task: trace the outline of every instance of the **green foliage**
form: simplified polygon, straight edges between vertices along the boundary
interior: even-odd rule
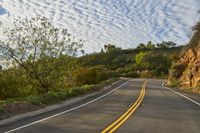
[[[171,41],[166,41],[168,42],[164,41],[160,43],[154,44],[150,41],[148,41],[147,44],[142,44],[144,43],[139,44],[136,49],[144,49],[142,50],[147,49],[161,49],[172,48],[177,47],[177,44]]]
[[[74,93],[81,93],[82,90],[76,89],[75,90],[67,89],[65,88],[73,88],[77,86],[87,85],[85,84],[92,85],[97,84],[102,81],[114,77],[122,76],[125,77],[161,77],[167,74],[171,63],[173,59],[172,54],[178,53],[176,49],[172,51],[170,47],[170,49],[162,49],[161,52],[157,50],[138,50],[130,49],[126,50],[120,49],[113,49],[109,52],[105,53],[104,52],[96,53],[77,58],[73,57],[65,56],[64,55],[57,58],[51,58],[47,57],[38,59],[35,63],[36,67],[35,69],[42,79],[44,79],[43,83],[46,83],[49,87],[48,88],[48,92],[45,92],[41,86],[38,80],[29,77],[24,69],[18,66],[12,67],[12,69],[4,70],[0,71],[0,92],[1,99],[13,98],[24,97],[30,96],[30,101],[34,101],[32,103],[41,104],[36,102],[41,100],[34,97],[40,94],[48,95],[44,98],[47,102],[49,97],[56,97],[54,96],[49,96],[52,94],[49,92],[60,92],[59,95],[63,100],[76,94]],[[48,69],[42,63],[48,64]],[[27,65],[30,62],[26,62]]]
[[[147,54],[148,53],[142,52],[138,53],[135,57],[135,61],[137,65],[142,65],[144,59]]]
[[[68,62],[65,57],[75,56],[77,52],[83,47],[82,40],[78,40],[68,33],[67,29],[59,29],[53,26],[53,24],[45,17],[38,16],[30,19],[26,18],[22,19],[23,18],[16,19],[14,23],[14,28],[10,29],[11,28],[4,28],[4,35],[6,39],[0,41],[0,55],[1,59],[11,66],[16,65],[18,69],[22,69],[25,73],[26,77],[34,87],[34,84],[40,88],[38,91],[40,93],[47,93],[51,88],[53,84],[53,80],[59,77],[59,79],[65,70],[66,72],[68,67],[63,67]]]
[[[146,47],[146,45],[142,43],[140,43],[137,47],[137,49],[145,49]]]
[[[186,66],[183,64],[178,63],[174,63],[171,67],[169,71],[169,75],[168,78],[169,84],[171,87],[175,87],[179,86],[180,82],[179,80],[180,78],[183,74],[185,70]]]
[[[150,41],[149,41],[146,46],[148,49],[155,49],[156,48],[155,44],[154,44]]]
[[[135,61],[138,66],[138,71],[148,71],[143,73],[145,74],[141,74],[144,75],[146,75],[145,73],[148,73],[147,75],[152,75],[152,76],[148,76],[148,77],[157,76],[161,76],[165,74],[168,74],[168,69],[170,68],[171,64],[170,60],[166,57],[164,55],[151,52],[142,52],[138,53],[135,57]],[[141,76],[143,77],[145,76]]]
[[[8,64],[7,70],[0,70],[0,99],[18,98],[27,97],[27,101],[33,104],[39,105],[61,100],[87,92],[100,87],[110,82],[101,83],[110,78],[121,76],[126,77],[159,77],[168,74],[168,69],[173,61],[177,60],[177,56],[175,53],[180,49],[174,49],[176,43],[170,42],[163,42],[160,44],[154,44],[150,41],[146,44],[141,44],[135,49],[122,49],[111,44],[105,45],[104,47],[105,53],[103,50],[98,53],[89,54],[81,57],[76,57],[76,53],[80,51],[82,47],[82,40],[78,40],[68,33],[66,29],[59,29],[53,26],[53,24],[46,18],[39,16],[31,19],[23,18],[16,19],[14,29],[6,28],[3,33],[11,39],[0,40],[0,59]],[[95,84],[99,84],[93,88]]]
[[[43,104],[42,100],[43,102],[43,98],[39,95],[31,95],[27,97],[26,100],[28,102],[32,103],[34,105],[39,105]]]
[[[13,68],[14,69],[11,69],[3,71],[0,72],[0,99],[14,98],[18,97],[22,97],[28,95],[32,93],[34,93],[34,89],[32,87],[28,82],[26,76],[23,71],[17,71]]]
[[[185,52],[187,49],[192,49],[195,54],[200,47],[200,42],[199,44],[200,38],[200,22],[198,22],[193,28],[193,34],[191,39],[189,43],[186,47],[186,48]]]
[[[73,75],[76,84],[78,85],[91,84],[96,84],[103,80],[105,80],[109,78],[117,76],[116,73],[108,70],[103,66],[96,66],[94,67],[80,67],[79,69],[75,70],[74,75],[73,73],[74,77]]]
[[[140,77],[143,78],[153,78],[155,74],[154,73],[153,71],[143,71],[140,73]]]
[[[118,78],[111,78],[107,80],[105,80],[103,81],[93,87],[93,90],[97,90],[101,89],[106,86],[110,85],[114,82],[118,80]]]
[[[181,77],[181,76],[185,70],[185,67],[187,67],[183,64],[178,63],[174,63],[171,68],[170,71],[169,77],[171,78],[172,77],[177,79]]]
[[[132,57],[134,53],[130,50],[130,54],[129,52],[128,54],[126,50],[118,49],[114,49],[110,51],[105,53],[103,52],[90,54],[85,56],[81,57],[78,59],[81,65],[81,66],[88,67],[100,65],[104,65],[105,67],[114,70],[112,69],[116,69],[120,67],[126,66],[128,64],[132,63]]]
[[[134,64],[132,65],[131,65],[124,67],[116,69],[116,72],[120,75],[118,76],[126,77],[130,77],[135,78],[139,77],[139,76],[137,72],[138,68],[138,65]]]
[[[178,87],[180,85],[180,81],[179,80],[175,78],[171,78],[169,81],[169,86],[172,87]]]
[[[114,50],[121,50],[121,48],[114,46],[116,45],[109,44],[108,45],[104,45],[104,50],[105,48],[106,53],[110,52]]]
[[[178,61],[179,57],[179,53],[177,52],[175,53],[173,53],[169,55],[169,58],[172,63],[174,63]]]
[[[122,77],[137,78],[139,77],[138,73],[133,71],[134,72],[129,72],[121,74]]]
[[[177,46],[177,44],[171,41],[165,42],[165,41],[161,43],[158,43],[156,44],[157,48],[172,48]]]

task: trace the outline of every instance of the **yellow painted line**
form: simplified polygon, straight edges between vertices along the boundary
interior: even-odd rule
[[[145,89],[146,81],[143,85],[140,95],[137,100],[128,110],[129,111],[127,111],[118,119],[116,121],[103,131],[101,132],[104,133],[105,133],[109,131],[109,133],[111,133],[124,123],[131,115],[137,108],[140,104],[144,96],[145,92]]]
[[[140,99],[142,95],[143,91],[142,89],[139,97],[135,103],[127,110],[124,114],[113,123],[104,130],[100,133],[106,133],[108,131],[119,122],[133,109],[136,105]]]
[[[144,97],[145,93],[145,90],[143,94],[143,95],[139,102],[136,106],[124,119],[114,127],[108,132],[111,133],[112,133],[120,127],[130,116],[134,113],[141,103]]]
[[[144,97],[145,93],[145,89],[147,81],[145,81],[142,86],[141,92],[140,95],[134,104],[120,117],[114,122],[109,126],[102,131],[101,133],[108,133],[106,132],[111,133],[113,132],[117,129],[131,116],[135,111],[141,103]]]

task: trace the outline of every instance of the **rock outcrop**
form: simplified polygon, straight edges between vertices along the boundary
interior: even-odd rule
[[[194,33],[189,43],[186,47],[186,48],[180,57],[180,59],[173,65],[171,70],[170,71],[169,80],[169,84],[174,86],[178,86],[182,88],[184,88],[188,90],[192,90],[193,92],[198,93],[200,94],[200,22],[193,28],[194,32]]]
[[[182,74],[180,78],[179,77],[180,82],[180,86],[186,88],[195,88],[199,86],[200,84],[200,49],[197,50],[197,52],[195,52],[191,49],[188,49],[185,53],[183,57],[180,59],[178,63],[184,65],[185,67],[185,69]]]

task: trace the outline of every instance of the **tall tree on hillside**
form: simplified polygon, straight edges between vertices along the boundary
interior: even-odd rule
[[[155,48],[155,44],[154,44],[150,41],[149,40],[146,47],[149,49],[154,49]]]
[[[190,41],[188,46],[186,47],[191,48],[195,53],[196,51],[196,50],[200,48],[200,22],[198,22],[193,28],[193,32],[194,32],[192,37]]]
[[[142,43],[141,43],[135,48],[138,49],[145,49],[146,47],[146,45]]]
[[[117,46],[110,44],[106,44],[108,45],[104,45],[104,48],[106,52],[109,52],[117,48],[115,47]]]
[[[177,44],[171,41],[166,41],[168,42],[164,41],[162,43],[158,43],[156,44],[157,48],[172,48],[177,46]]]
[[[61,29],[57,28],[45,17],[38,16],[30,19],[26,18],[19,18],[14,21],[14,28],[4,28],[4,32],[5,39],[0,41],[0,58],[7,61],[8,63],[12,63],[17,64],[18,68],[24,70],[26,74],[27,78],[29,78],[31,83],[33,82],[39,85],[41,89],[40,92],[43,93],[49,91],[49,87],[50,87],[52,83],[51,79],[59,77],[59,73],[58,71],[64,62],[63,57],[66,56],[70,57],[71,56],[75,56],[79,50],[81,50],[83,45],[82,40],[77,40],[72,35],[68,33],[67,29]]]

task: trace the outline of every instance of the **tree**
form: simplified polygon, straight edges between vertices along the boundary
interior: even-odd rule
[[[146,48],[150,49],[154,49],[155,47],[155,45],[150,41],[149,40],[146,46]]]
[[[104,48],[106,52],[110,52],[109,51],[116,48],[116,46],[111,44],[106,44],[108,45],[104,45]]]
[[[193,28],[193,33],[192,38],[191,38],[189,43],[186,47],[186,50],[185,51],[189,50],[187,49],[192,49],[194,53],[195,51],[195,54],[200,47],[200,42],[199,44],[200,38],[200,22],[198,22]]]
[[[48,92],[50,87],[52,83],[51,79],[54,78],[60,74],[59,69],[64,66],[61,64],[64,63],[63,56],[69,57],[71,56],[75,56],[77,52],[81,49],[83,45],[83,41],[75,38],[75,37],[68,33],[67,29],[59,29],[54,26],[47,18],[39,16],[30,19],[26,18],[21,18],[15,19],[14,24],[14,28],[4,28],[4,31],[3,31],[5,38],[4,40],[0,40],[0,58],[7,61],[7,63],[12,64],[16,64],[20,69],[24,69],[27,77],[31,83],[38,84],[41,88],[40,92],[43,93]]]
[[[117,46],[110,44],[106,44],[108,45],[104,45],[104,50],[105,48],[106,53],[110,52],[114,50],[121,50],[121,48],[115,47]]]
[[[157,77],[158,76],[162,74],[160,73],[166,74],[168,73],[168,69],[171,65],[171,64],[170,60],[166,57],[164,55],[151,52],[142,52],[138,53],[135,57],[135,61],[138,66],[140,67],[137,67],[141,70],[143,70],[154,71]]]
[[[147,53],[143,52],[141,52],[137,54],[134,58],[135,61],[137,65],[141,65],[144,57],[145,57]]]
[[[136,49],[145,49],[146,47],[146,45],[142,43],[140,43],[137,47]]]
[[[177,46],[177,44],[171,41],[166,42],[164,41],[161,43],[156,44],[157,48],[172,48]]]
[[[147,44],[140,43],[137,47],[136,49],[155,49],[156,48],[155,44],[154,44],[150,41],[148,41]]]

